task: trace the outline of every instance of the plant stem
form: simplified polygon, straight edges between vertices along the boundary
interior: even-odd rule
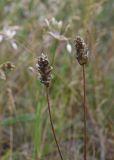
[[[83,107],[84,111],[84,160],[87,160],[87,124],[86,126],[87,115],[86,102],[86,87],[85,74],[85,65],[82,66],[83,70],[83,97],[84,95],[83,99],[84,97],[83,102],[83,106],[84,108]]]
[[[50,118],[51,128],[53,133],[54,139],[58,149],[58,152],[60,156],[61,160],[63,160],[62,154],[57,140],[54,127],[53,124],[51,113],[51,111],[50,107],[51,109],[50,104],[49,96],[48,87],[46,87],[46,94],[48,106],[49,118]]]

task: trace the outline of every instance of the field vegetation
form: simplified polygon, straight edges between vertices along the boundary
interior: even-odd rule
[[[49,119],[45,87],[40,83],[36,69],[36,64],[42,52],[48,56],[50,64],[53,68],[52,73],[52,80],[50,84],[49,93],[53,124],[62,154],[64,160],[83,160],[83,139],[84,135],[83,116],[83,88],[82,69],[77,61],[74,41],[77,35],[82,36],[89,49],[89,58],[88,63],[85,67],[86,79],[86,95],[87,117],[87,160],[114,160],[114,54],[114,0],[26,0],[0,0],[0,85],[0,160],[60,160],[59,154],[53,137]],[[6,65],[7,69],[3,69],[4,64],[13,64],[10,71]]]

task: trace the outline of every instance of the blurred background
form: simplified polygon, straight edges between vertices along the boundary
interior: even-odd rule
[[[7,72],[0,70],[0,160],[58,160],[60,159],[56,148],[51,129],[48,115],[46,99],[44,87],[38,80],[34,69],[37,62],[37,58],[42,52],[48,55],[50,63],[53,67],[53,79],[50,88],[50,98],[53,121],[57,136],[63,156],[65,160],[83,160],[83,110],[82,69],[76,59],[74,44],[74,40],[78,34],[83,37],[89,48],[89,62],[86,68],[86,79],[87,103],[88,113],[87,117],[88,155],[88,160],[114,160],[114,72],[114,4],[113,0],[35,0],[0,0],[0,64],[10,61],[15,65],[15,69],[13,71]]]

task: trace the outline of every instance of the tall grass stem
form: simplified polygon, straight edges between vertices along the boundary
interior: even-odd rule
[[[49,117],[50,119],[51,128],[53,133],[54,139],[58,149],[58,152],[60,156],[61,160],[63,160],[62,154],[57,140],[55,130],[53,124],[53,122],[51,114],[51,109],[50,105],[49,94],[48,87],[46,87],[46,94],[48,106]]]
[[[85,65],[82,65],[83,71],[83,102],[84,116],[84,160],[87,160],[87,124],[86,123],[87,119],[87,115],[86,102],[86,86],[85,73]]]

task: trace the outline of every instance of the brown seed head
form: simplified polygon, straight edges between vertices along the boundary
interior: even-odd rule
[[[52,78],[51,71],[52,71],[52,67],[49,65],[49,61],[47,57],[47,56],[42,53],[40,57],[38,59],[38,63],[36,65],[37,68],[39,73],[40,73],[40,81],[47,87],[49,87],[50,82]]]
[[[80,36],[77,36],[75,40],[75,44],[76,52],[77,53],[76,57],[80,65],[82,65],[87,64],[88,60],[88,50],[87,46],[84,41]]]
[[[4,63],[0,65],[0,69],[4,70],[2,71],[13,70],[15,67],[15,65],[10,62],[5,62],[7,63]]]
[[[6,62],[0,65],[0,79],[6,80],[6,76],[7,76],[6,72],[14,69],[15,67],[15,65],[10,62]]]

